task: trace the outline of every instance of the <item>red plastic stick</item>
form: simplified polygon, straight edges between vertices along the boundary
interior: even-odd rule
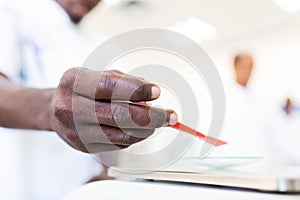
[[[227,142],[208,136],[205,135],[200,132],[193,129],[179,122],[178,121],[175,125],[171,126],[171,127],[184,132],[189,133],[196,136],[205,141],[215,146],[220,146],[226,144],[227,144]]]

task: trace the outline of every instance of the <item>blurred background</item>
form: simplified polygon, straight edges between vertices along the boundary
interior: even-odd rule
[[[217,0],[183,0],[103,0],[76,25],[85,38],[88,38],[94,42],[75,44],[82,49],[89,48],[76,62],[73,56],[68,57],[72,62],[57,62],[65,64],[65,68],[48,70],[47,73],[56,77],[50,84],[35,84],[41,87],[48,87],[56,84],[64,71],[68,68],[81,65],[88,54],[103,41],[115,35],[138,28],[165,28],[176,31],[190,38],[202,46],[217,68],[225,86],[227,111],[222,139],[228,141],[231,146],[217,149],[210,155],[215,156],[259,156],[268,157],[275,163],[300,166],[300,156],[298,144],[300,140],[300,93],[299,89],[300,81],[300,0],[229,0],[225,1]],[[1,139],[0,194],[1,199],[41,199],[27,191],[32,191],[27,182],[35,182],[34,176],[25,174],[29,167],[23,163],[29,162],[22,154],[34,152],[28,146],[33,144],[26,135],[5,134],[1,135]],[[185,65],[171,56],[152,53],[130,55],[114,65],[125,71],[136,65],[154,63],[177,67]],[[36,9],[40,6],[45,10],[36,14],[34,20],[43,26],[47,26],[38,15],[45,13],[48,18],[55,17],[50,8],[47,14],[47,7],[50,0],[39,0],[37,5],[33,0],[0,0],[1,5],[5,10],[7,3],[13,2],[18,5],[18,12],[29,8]],[[209,96],[202,82],[194,83],[195,89],[199,88],[199,95],[203,94],[203,101],[199,106],[201,123],[197,128],[206,133],[209,126],[211,112]],[[156,104],[173,108],[177,108],[172,98],[164,97]],[[146,151],[152,148],[161,147],[161,138],[145,146],[135,148]],[[199,154],[201,143],[196,142],[187,154],[195,157]],[[64,45],[74,49],[72,37],[58,37]],[[37,163],[34,156],[29,161],[40,168],[44,168],[42,160]],[[59,54],[69,48],[55,49],[60,60],[66,58]],[[51,39],[51,34],[44,34],[40,39]],[[5,22],[11,20],[8,15],[0,20]],[[47,173],[47,170],[41,170],[39,175]],[[47,179],[37,178],[43,184]],[[44,145],[37,145],[36,149],[42,149]],[[244,83],[238,81],[244,77]],[[66,162],[62,156],[60,162]],[[50,186],[56,183],[49,181]],[[165,141],[170,140],[165,136]],[[31,135],[31,139],[37,136]],[[7,45],[4,40],[3,46]]]
[[[130,1],[122,0],[103,0],[103,2],[83,20],[81,25],[84,29],[110,37],[119,33],[137,28],[150,27],[166,28],[171,27],[177,24],[187,22],[186,30],[181,30],[201,45],[212,59],[220,71],[221,76],[226,79],[231,77],[233,73],[232,62],[233,56],[240,51],[252,54],[255,60],[255,69],[251,82],[251,87],[259,88],[268,90],[268,95],[272,96],[277,104],[282,103],[284,96],[290,96],[297,100],[300,94],[297,85],[299,84],[298,73],[299,63],[298,54],[300,46],[300,41],[299,36],[300,28],[299,24],[300,14],[299,10],[300,4],[298,0],[269,0],[239,1],[235,0],[223,1],[213,0],[208,2],[200,0],[175,1],[143,0]],[[189,19],[195,20],[189,23]]]
[[[107,38],[129,30],[148,27],[167,28],[179,32],[192,39],[203,47],[218,69],[225,86],[227,101],[227,114],[223,134],[225,140],[227,132],[244,132],[241,137],[249,134],[252,138],[260,138],[267,132],[276,140],[299,141],[300,122],[299,113],[300,93],[298,87],[299,83],[300,61],[298,57],[300,50],[300,0],[268,0],[240,1],[236,0],[222,1],[215,0],[209,1],[195,0],[179,1],[139,0],[133,1],[119,0],[105,0],[79,24],[83,29],[95,35],[100,34]],[[245,54],[253,58],[253,69],[245,89],[236,88],[232,84],[236,79],[236,73],[234,65],[234,57],[238,54]],[[124,66],[129,67],[129,63],[140,64],[141,60],[156,60],[148,54],[133,56],[127,62],[123,60]],[[166,56],[160,58],[158,63],[167,63],[175,67],[180,63]],[[209,103],[204,100],[205,114],[201,117],[210,116]],[[229,152],[245,148],[246,144],[241,143]],[[207,132],[207,126],[203,121],[198,129]],[[292,152],[297,150],[297,143],[291,144],[287,142],[293,148]],[[240,154],[242,155],[257,155],[253,149],[254,153]],[[278,156],[282,150],[272,150],[271,152],[277,151]],[[244,138],[236,139],[236,141],[247,140]],[[249,146],[247,153],[253,147]],[[291,134],[293,139],[288,139]],[[291,159],[296,158],[294,154]],[[165,103],[160,101],[160,105]]]

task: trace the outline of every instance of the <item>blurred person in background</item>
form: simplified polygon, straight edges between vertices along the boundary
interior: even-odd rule
[[[272,152],[271,147],[273,144],[270,139],[270,135],[274,134],[277,131],[275,127],[281,126],[276,118],[280,115],[276,108],[275,103],[269,100],[264,93],[259,93],[257,89],[249,87],[249,83],[253,72],[254,64],[254,60],[250,54],[242,53],[236,55],[233,60],[233,65],[235,78],[231,83],[225,84],[226,100],[227,105],[226,110],[226,115],[224,127],[222,135],[222,139],[228,142],[228,144],[217,148],[212,152],[212,156],[239,157],[263,157],[269,160],[272,156]]]
[[[300,115],[299,108],[295,102],[297,101],[293,98],[289,97],[290,98],[286,98],[283,107],[283,120],[285,125],[285,129],[281,136],[282,137],[278,136],[277,135],[278,145],[277,151],[282,155],[284,162],[288,165],[295,165],[300,166],[300,151],[298,143],[300,140]]]
[[[290,98],[287,98],[285,101],[285,103],[283,107],[283,109],[286,114],[287,115],[291,115],[292,113],[293,108],[293,104]]]
[[[234,63],[235,79],[236,83],[242,87],[246,88],[249,82],[250,78],[252,74],[253,68],[253,59],[251,55],[245,54],[239,54],[234,57]]]
[[[56,87],[64,72],[70,67],[81,66],[88,55],[104,38],[92,38],[86,33],[82,32],[77,25],[85,15],[97,5],[100,0],[8,0],[0,2],[0,25],[1,29],[0,36],[0,71],[7,76],[14,82],[28,87],[43,88]],[[101,172],[101,166],[90,156],[72,149],[55,134],[48,132],[37,134],[32,131],[1,129],[0,139],[3,162],[1,166],[1,199],[10,199],[51,200],[60,199],[66,193],[84,183]],[[15,134],[10,132],[21,132],[26,134]]]
[[[228,144],[215,149],[212,155],[224,156],[247,157],[263,157],[270,165],[275,167],[300,164],[300,156],[298,144],[300,140],[300,134],[294,134],[299,133],[300,127],[295,131],[295,126],[291,125],[292,121],[288,119],[289,117],[284,117],[283,113],[273,99],[269,96],[267,92],[259,92],[259,88],[253,88],[249,87],[249,83],[253,70],[254,62],[251,54],[239,54],[234,57],[233,63],[234,67],[235,81],[226,86],[227,102],[226,117],[222,137]],[[287,99],[286,108],[287,113],[292,114],[292,101]],[[294,131],[290,129],[294,127]],[[298,122],[294,124],[300,124]]]
[[[208,155],[211,157],[225,157],[230,158],[234,157],[238,158],[247,157],[269,157],[270,154],[268,134],[269,128],[269,123],[275,114],[276,108],[269,102],[265,99],[264,94],[260,94],[254,89],[249,86],[254,67],[254,60],[250,54],[241,53],[234,56],[233,63],[234,78],[230,81],[224,83],[224,87],[226,98],[226,109],[224,125],[220,137],[229,144],[212,149],[214,150]],[[197,140],[192,146],[194,154],[200,152],[201,145],[201,141]]]

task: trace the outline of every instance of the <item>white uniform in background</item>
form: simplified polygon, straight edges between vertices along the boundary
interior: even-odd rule
[[[292,112],[289,116],[283,115],[282,119],[285,125],[285,129],[279,134],[275,136],[277,145],[275,150],[281,158],[281,163],[279,164],[295,165],[300,166],[300,149],[299,145],[300,139],[300,113],[296,112]]]
[[[100,39],[96,42],[80,31],[70,20],[68,16],[60,6],[53,0],[24,0],[20,1],[0,1],[0,71],[6,74],[13,80],[30,87],[37,87],[41,88],[57,86],[61,77],[66,70],[72,67],[81,66],[88,55],[96,46],[100,44]],[[20,130],[15,130],[1,129],[0,138],[0,155],[2,162],[0,169],[0,199],[54,200],[59,199],[65,194],[84,183],[90,178],[100,173],[102,167],[90,155],[82,153],[71,148],[58,137],[56,133],[50,132],[39,132]]]
[[[270,130],[268,124],[276,114],[271,102],[267,102],[266,98],[262,95],[248,88],[243,87],[234,82],[232,82],[225,86],[226,98],[226,115],[223,132],[222,133],[222,139],[228,142],[229,144],[216,148],[212,154],[212,156],[239,157],[267,157],[270,155],[268,134]]]
[[[226,97],[226,112],[223,130],[221,135],[221,139],[229,143],[228,144],[214,148],[212,152],[208,155],[211,157],[262,157],[266,158],[272,162],[274,162],[274,155],[272,151],[275,141],[272,137],[272,135],[279,135],[283,128],[282,121],[278,120],[280,113],[278,112],[274,102],[268,100],[266,94],[251,90],[252,89],[243,87],[234,82],[231,82],[224,85]],[[194,156],[199,155],[201,150],[202,141],[197,140],[193,146]],[[198,145],[198,148],[194,147]]]

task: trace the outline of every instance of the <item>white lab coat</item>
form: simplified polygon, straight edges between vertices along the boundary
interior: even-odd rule
[[[226,85],[226,116],[224,124],[224,128],[222,134],[222,139],[228,142],[228,144],[217,148],[212,152],[211,156],[240,157],[265,157],[269,156],[268,129],[268,123],[271,115],[275,113],[270,111],[269,105],[263,95],[256,93],[250,89],[241,86],[235,82],[231,82]]]
[[[224,125],[220,139],[221,139],[229,143],[228,144],[214,148],[209,155],[211,157],[259,157],[264,158],[273,163],[280,158],[274,154],[274,144],[276,147],[276,139],[272,137],[281,133],[284,128],[282,119],[280,119],[280,113],[271,97],[269,98],[266,93],[261,92],[243,87],[232,81],[225,84],[226,104],[226,109]],[[196,156],[200,154],[201,149],[203,142],[198,139],[192,147],[193,151],[188,153]]]
[[[97,40],[90,39],[71,22],[67,15],[55,1],[51,0],[18,0],[8,1],[0,1],[0,71],[6,74],[13,80],[27,86],[43,88],[48,87],[56,87],[63,72],[72,67],[81,66],[88,55],[100,42],[102,38]],[[101,167],[99,163],[94,160],[92,156],[76,151],[63,142],[54,132],[46,132],[0,129],[0,156],[3,161],[0,167],[0,199],[6,199],[55,200],[60,198],[65,194],[84,183],[84,182],[101,171]]]
[[[284,123],[284,128],[281,132],[280,134],[278,131],[277,135],[273,135],[276,142],[274,146],[274,151],[280,159],[280,162],[277,164],[286,165],[292,165],[300,166],[300,150],[299,146],[300,138],[300,114],[296,112],[292,112],[291,115],[287,116],[282,112],[283,115],[281,119]]]

